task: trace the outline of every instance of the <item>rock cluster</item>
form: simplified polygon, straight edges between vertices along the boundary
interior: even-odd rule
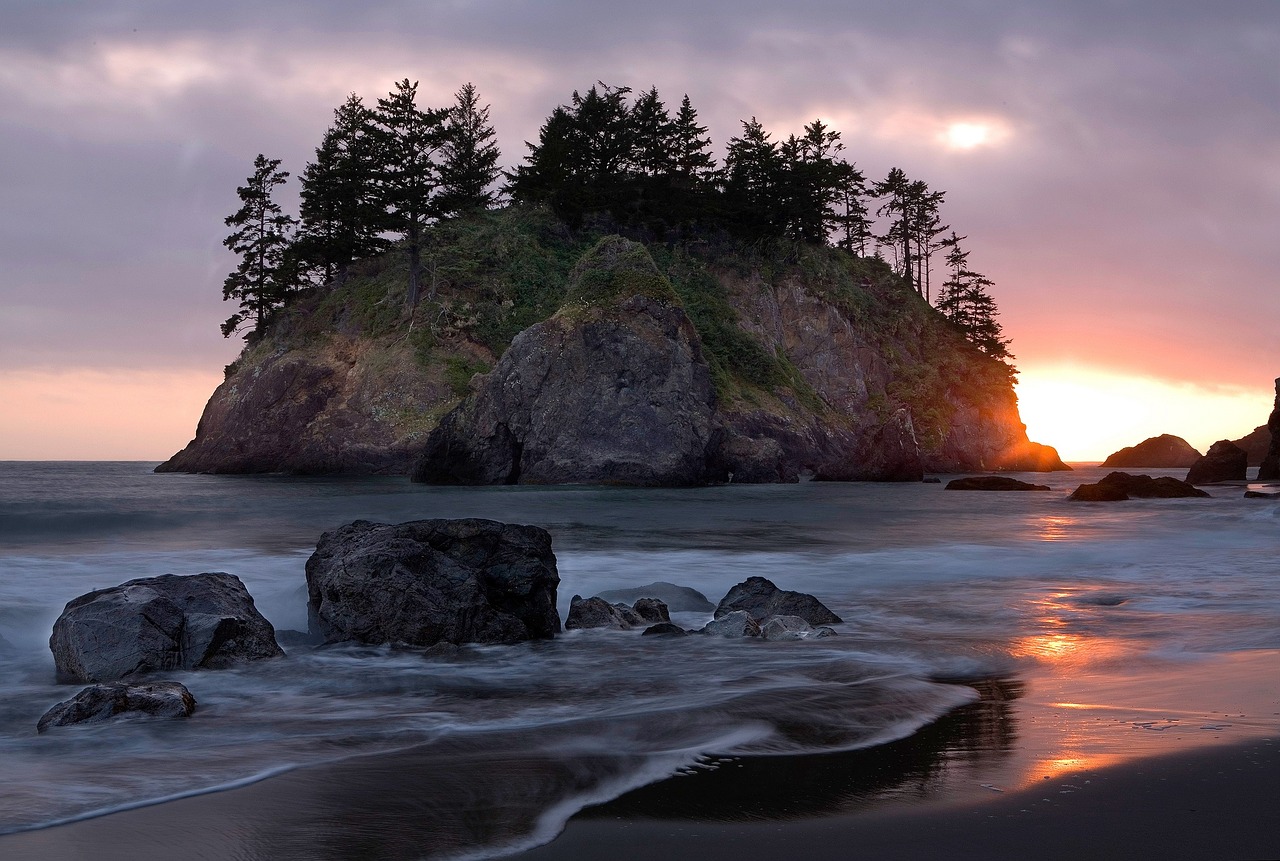
[[[74,724],[102,722],[127,714],[133,714],[164,718],[179,718],[191,716],[196,706],[196,700],[184,685],[170,680],[146,684],[106,683],[86,687],[71,699],[57,704],[47,711],[38,721],[37,730],[41,734],[53,727],[60,727]]]
[[[1101,466],[1105,468],[1188,468],[1201,457],[1201,453],[1183,439],[1174,435],[1164,434],[1159,436],[1149,438],[1134,446],[1125,447],[1107,457]]]
[[[50,645],[60,679],[85,682],[113,681],[151,672],[168,670],[219,669],[243,662],[283,656],[270,623],[259,613],[243,583],[232,574],[208,573],[186,576],[170,575],[132,580],[118,586],[88,593],[69,602],[54,624]]]
[[[1229,440],[1219,440],[1212,445],[1207,453],[1192,464],[1186,478],[1187,483],[1198,485],[1227,481],[1242,481],[1246,479],[1248,464],[1248,454]]]
[[[1152,478],[1148,475],[1133,475],[1122,472],[1112,472],[1095,484],[1084,484],[1077,488],[1069,498],[1078,501],[1121,501],[1133,498],[1207,498],[1211,495],[1194,487],[1190,483],[1169,477]]]

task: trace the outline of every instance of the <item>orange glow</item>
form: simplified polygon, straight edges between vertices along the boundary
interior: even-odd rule
[[[1203,453],[1215,440],[1239,438],[1267,420],[1275,397],[1270,389],[1209,388],[1111,372],[1099,367],[1070,365],[1032,366],[1022,366],[1017,387],[1020,413],[1031,439],[1055,446],[1065,461],[1100,461],[1119,449],[1165,433],[1179,435]]]
[[[111,372],[84,369],[62,372],[36,371],[0,371],[0,402],[6,406],[0,413],[0,459],[25,460],[81,459],[86,460],[164,460],[185,445],[192,436],[205,402],[223,376],[219,373],[188,371],[157,372],[126,370]]]

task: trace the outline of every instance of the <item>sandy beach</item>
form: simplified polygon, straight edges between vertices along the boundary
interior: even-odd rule
[[[107,861],[179,854],[200,859],[414,859],[428,857],[493,857],[495,849],[471,854],[478,842],[527,859],[731,858],[794,855],[809,858],[1266,858],[1280,856],[1280,831],[1272,823],[1280,777],[1280,652],[1255,651],[1169,664],[1156,673],[1132,678],[1117,670],[1073,672],[1068,664],[1027,680],[992,680],[978,685],[984,697],[902,741],[866,750],[807,757],[726,757],[580,811],[555,838],[545,815],[547,785],[571,786],[576,763],[539,756],[535,737],[460,762],[456,752],[431,746],[293,771],[245,786],[0,838],[0,856],[15,861],[91,858]]]

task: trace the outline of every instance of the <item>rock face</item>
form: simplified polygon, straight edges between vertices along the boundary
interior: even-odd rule
[[[84,689],[71,699],[57,704],[42,716],[37,725],[37,731],[41,734],[51,728],[83,723],[103,722],[125,714],[138,714],[162,718],[181,718],[190,716],[195,709],[196,700],[185,686],[176,682],[157,682],[152,684],[134,685],[122,683],[97,684]]]
[[[682,612],[712,612],[716,606],[701,593],[695,589],[661,581],[638,587],[600,592],[595,596],[612,603],[634,603],[643,598],[654,598],[665,604],[669,611]]]
[[[88,682],[115,681],[148,672],[168,670],[221,669],[243,662],[283,656],[271,625],[258,611],[240,579],[227,573],[209,573],[187,576],[167,575],[130,581],[118,586],[88,593],[69,602],[54,625],[50,645],[60,680]]]
[[[1122,501],[1131,498],[1209,498],[1210,494],[1196,488],[1189,483],[1170,477],[1153,478],[1148,475],[1133,475],[1122,472],[1112,472],[1096,484],[1081,485],[1069,498],[1080,501]]]
[[[1246,479],[1247,469],[1247,453],[1227,440],[1221,440],[1214,443],[1206,454],[1194,463],[1188,472],[1186,481],[1191,484],[1206,484],[1223,481],[1241,481]]]
[[[1274,409],[1270,415],[1267,425],[1271,437],[1269,448],[1260,465],[1258,475],[1258,480],[1273,480],[1280,479],[1280,378],[1276,378],[1276,397]]]
[[[1269,451],[1271,440],[1271,432],[1266,424],[1259,426],[1243,437],[1231,441],[1237,446],[1245,450],[1247,454],[1249,466],[1260,466]]]
[[[1029,483],[1003,476],[976,476],[952,480],[943,489],[950,490],[991,491],[1050,491],[1050,486]]]
[[[374,644],[393,642],[426,647],[441,643],[504,643],[549,638],[561,630],[555,607],[559,579],[549,533],[537,527],[505,524],[485,519],[460,520],[420,520],[395,525],[358,521],[323,534],[306,567],[311,628],[329,643],[351,641]]]
[[[1123,448],[1107,457],[1102,466],[1108,468],[1187,468],[1194,464],[1202,455],[1181,437],[1165,434],[1155,437],[1149,438],[1134,446]]]
[[[803,593],[782,590],[767,579],[756,575],[734,586],[721,601],[714,612],[714,616],[717,620],[736,611],[745,611],[758,624],[772,616],[796,616],[813,626],[842,622],[840,618],[813,596]]]

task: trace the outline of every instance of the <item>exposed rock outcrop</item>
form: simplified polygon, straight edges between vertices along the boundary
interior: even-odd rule
[[[139,685],[116,683],[97,684],[85,688],[71,699],[55,705],[40,718],[37,725],[37,732],[43,733],[51,728],[83,723],[96,723],[131,714],[163,718],[182,718],[190,716],[196,707],[196,700],[184,685],[170,681]]]
[[[1051,489],[1048,485],[1035,484],[1021,481],[1005,476],[973,476],[952,480],[946,486],[944,490],[986,491],[1047,491]]]
[[[795,616],[814,626],[842,622],[839,617],[812,595],[793,591],[782,590],[766,578],[753,576],[733,587],[721,601],[714,612],[714,618],[719,619],[737,611],[745,611],[758,624],[773,616]]]
[[[50,644],[59,678],[65,681],[96,682],[113,681],[155,671],[226,668],[244,662],[283,656],[271,624],[257,611],[252,598],[238,577],[224,573],[206,573],[188,576],[168,575],[133,580],[115,587],[87,593],[69,602],[54,624]]]
[[[1133,498],[1209,498],[1210,494],[1194,487],[1189,483],[1170,477],[1153,478],[1148,475],[1133,475],[1122,472],[1112,472],[1095,484],[1081,485],[1069,498],[1078,501],[1121,501]]]
[[[599,592],[596,596],[612,603],[634,603],[643,598],[654,598],[665,604],[669,611],[682,612],[712,612],[716,606],[707,597],[697,590],[663,581],[658,581],[643,586]]]
[[[1186,481],[1191,484],[1207,484],[1224,481],[1244,481],[1247,475],[1247,453],[1228,440],[1219,440],[1212,445],[1207,453],[1193,464],[1187,474]]]
[[[1201,453],[1183,439],[1174,435],[1164,434],[1144,440],[1137,445],[1123,448],[1107,457],[1101,466],[1107,468],[1188,468],[1201,457]]]
[[[395,525],[358,521],[323,534],[306,566],[311,627],[329,643],[351,641],[374,644],[393,642],[426,647],[441,643],[505,643],[549,638],[561,630],[555,598],[559,579],[549,533],[540,528],[478,519],[420,520]]]
[[[1276,390],[1275,405],[1266,425],[1271,437],[1267,452],[1260,464],[1257,479],[1262,480],[1275,480],[1280,479],[1280,377],[1275,380]]]

